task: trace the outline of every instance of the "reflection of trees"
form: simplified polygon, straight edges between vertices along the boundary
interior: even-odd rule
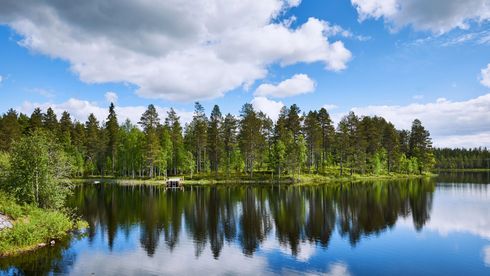
[[[405,181],[389,183],[360,183],[342,185],[336,192],[337,210],[339,218],[339,230],[342,236],[347,235],[352,244],[356,244],[362,236],[366,236],[372,234],[378,234],[388,228],[394,226],[399,216],[405,217],[412,212],[414,223],[417,229],[421,228],[429,218],[429,215],[432,204],[432,193],[435,186],[422,180],[410,181]]]
[[[313,188],[306,191],[309,204],[309,210],[305,228],[305,232],[307,237],[310,242],[319,242],[322,247],[327,247],[329,243],[331,235],[335,226],[335,222],[336,216],[333,198],[332,199],[332,194],[327,187],[321,187],[319,188]]]
[[[306,217],[305,212],[306,205],[305,203],[306,197],[302,188],[290,187],[284,189],[272,190],[270,194],[271,202],[270,201],[272,215],[274,218],[276,229],[276,236],[281,244],[289,244],[293,255],[297,255],[299,248],[300,240],[304,240],[304,229]]]
[[[185,228],[188,236],[194,243],[196,257],[199,257],[209,244],[209,249],[215,258],[219,258],[225,242],[231,243],[238,241],[245,255],[252,255],[273,229],[275,236],[282,245],[287,245],[294,256],[301,250],[300,243],[307,241],[327,247],[335,227],[354,244],[358,243],[363,236],[377,234],[393,226],[399,217],[412,217],[416,229],[421,229],[428,219],[431,211],[434,183],[424,180],[405,181],[390,183],[362,183],[308,187],[295,187],[291,186],[277,187],[197,187],[189,188],[185,191],[175,190],[166,190],[160,187],[100,185],[90,185],[80,186],[70,201],[90,224],[89,239],[93,239],[100,232],[107,236],[107,245],[110,249],[123,234],[127,240],[134,229],[140,229],[140,244],[149,256],[153,256],[159,244],[165,244],[171,252],[178,244],[181,230]]]
[[[242,215],[240,219],[240,230],[239,238],[243,251],[245,255],[252,255],[259,246],[265,239],[268,233],[271,229],[271,223],[267,208],[266,207],[266,202],[264,197],[265,189],[254,189],[247,187],[241,203],[242,209]]]

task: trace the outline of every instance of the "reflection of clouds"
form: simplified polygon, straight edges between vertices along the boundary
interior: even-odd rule
[[[490,267],[490,245],[486,246],[483,250],[484,262],[486,266]]]
[[[490,240],[490,189],[484,189],[469,185],[464,187],[460,185],[452,187],[445,186],[443,187],[438,187],[434,197],[433,208],[430,215],[430,219],[424,227],[426,229],[436,231],[442,235],[447,235],[453,232],[460,232],[469,233]],[[403,225],[412,220],[399,220],[398,225]]]
[[[278,251],[282,254],[288,256],[292,256],[291,254],[292,250],[289,244],[281,244],[276,237],[272,234],[265,239],[260,246],[260,249],[265,252],[269,252]],[[303,262],[307,262],[311,257],[315,255],[317,247],[315,243],[307,242],[301,242],[298,246],[298,252],[295,257],[297,261]],[[274,225],[271,232],[274,233],[276,232],[276,228]]]
[[[311,243],[302,243],[299,248],[299,251],[296,257],[297,259],[297,260],[305,262],[309,260],[311,257],[315,255],[316,251],[316,245]]]
[[[444,188],[437,191],[435,198],[433,211],[431,215],[431,220],[427,223],[427,228],[435,230],[444,235],[454,232],[467,232],[490,240],[490,189],[476,189],[470,186],[466,187],[458,187],[452,188]]]
[[[154,274],[177,275],[198,275],[233,274],[256,275],[263,274],[267,267],[266,259],[257,255],[252,258],[245,257],[241,252],[240,247],[230,246],[225,246],[220,256],[219,260],[215,260],[209,249],[205,250],[199,258],[194,257],[193,243],[181,243],[181,245],[172,252],[169,251],[164,247],[157,251],[153,257],[148,257],[145,251],[141,248],[122,254],[106,254],[103,252],[95,252],[85,251],[78,254],[77,261],[70,273],[77,275],[88,275],[94,273],[97,275],[131,275]]]
[[[338,263],[334,263],[329,266],[329,270],[326,274],[326,275],[331,276],[345,276],[350,275],[350,272],[348,270],[348,266],[344,263],[340,262]]]

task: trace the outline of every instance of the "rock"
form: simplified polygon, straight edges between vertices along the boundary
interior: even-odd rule
[[[0,231],[1,231],[8,228],[9,229],[13,227],[13,225],[9,218],[7,216],[0,214]]]

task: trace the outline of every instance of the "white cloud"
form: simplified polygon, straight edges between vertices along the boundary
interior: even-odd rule
[[[0,12],[0,23],[7,24],[22,36],[21,45],[33,51],[69,61],[72,70],[84,81],[90,83],[125,82],[134,84],[138,87],[137,94],[144,97],[186,101],[219,97],[233,89],[248,86],[267,75],[269,66],[273,64],[284,66],[299,63],[321,62],[327,70],[337,71],[345,69],[351,57],[350,51],[346,49],[341,41],[329,41],[327,33],[329,23],[312,17],[294,29],[280,21],[287,10],[300,4],[299,0],[172,0],[150,1],[109,0],[102,2],[93,0],[85,1],[80,5],[68,5],[61,1],[27,1],[4,0]]]
[[[281,101],[277,102],[277,101],[270,100],[264,97],[254,97],[256,98],[252,99],[251,103],[254,108],[255,109],[263,112],[273,120],[274,122],[277,121],[278,117],[279,114],[281,109],[284,105]]]
[[[27,101],[20,107],[16,109],[21,112],[30,115],[35,108],[38,107],[45,111],[50,106],[59,117],[63,111],[67,111],[71,114],[72,118],[82,122],[86,121],[90,113],[93,113],[100,122],[104,122],[108,115],[108,107],[99,105],[95,102],[91,102],[84,100],[73,98],[61,103],[35,103]],[[133,124],[135,124],[139,121],[141,116],[147,108],[146,106],[116,106],[116,111],[119,123],[122,124],[126,119],[130,119]],[[181,117],[181,123],[184,124],[192,120],[193,112],[182,110],[176,110],[177,114]],[[169,108],[156,106],[156,108],[162,122],[166,115]]]
[[[424,95],[414,95],[412,98],[415,100],[420,100],[424,99]]]
[[[333,104],[326,104],[321,107],[325,108],[328,112],[330,110],[337,109],[338,107],[337,105]]]
[[[470,147],[485,146],[490,147],[490,94],[486,94],[481,96],[463,101],[453,101],[442,98],[430,103],[414,103],[404,106],[394,105],[357,107],[351,108],[357,115],[376,115],[381,116],[394,123],[397,128],[410,129],[412,121],[416,118],[420,119],[424,125],[430,132],[435,146],[444,147]],[[333,114],[336,121],[344,114]]]
[[[409,1],[401,0],[351,0],[359,15],[360,21],[370,18],[378,19],[383,18],[390,26],[396,30],[404,26],[410,25],[419,30],[427,30],[437,34],[446,33],[455,28],[468,29],[470,21],[477,22],[489,21],[490,17],[490,3],[486,0],[429,0],[413,0]]]
[[[490,63],[489,63],[486,68],[482,69],[481,72],[481,81],[480,79],[481,84],[485,86],[490,88]]]
[[[305,74],[297,74],[288,79],[283,81],[276,85],[270,84],[261,84],[256,90],[254,94],[255,96],[264,97],[268,96],[278,98],[283,98],[303,94],[313,92],[316,86],[315,82],[311,79]]]
[[[377,19],[384,16],[390,16],[394,15],[397,11],[397,4],[396,0],[351,0],[352,5],[354,5],[359,15],[359,19],[362,21],[370,17]]]
[[[105,98],[108,103],[112,103],[116,104],[118,99],[118,97],[117,93],[110,91],[109,91],[105,93]]]

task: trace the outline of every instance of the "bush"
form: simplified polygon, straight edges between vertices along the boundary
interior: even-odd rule
[[[57,211],[44,210],[31,205],[20,206],[16,202],[0,191],[0,211],[5,214],[15,219],[13,223],[14,227],[11,229],[6,229],[0,232],[0,256],[4,255],[13,254],[25,250],[34,248],[41,243],[48,243],[51,239],[59,240],[65,237],[74,225],[68,216],[61,212]]]

